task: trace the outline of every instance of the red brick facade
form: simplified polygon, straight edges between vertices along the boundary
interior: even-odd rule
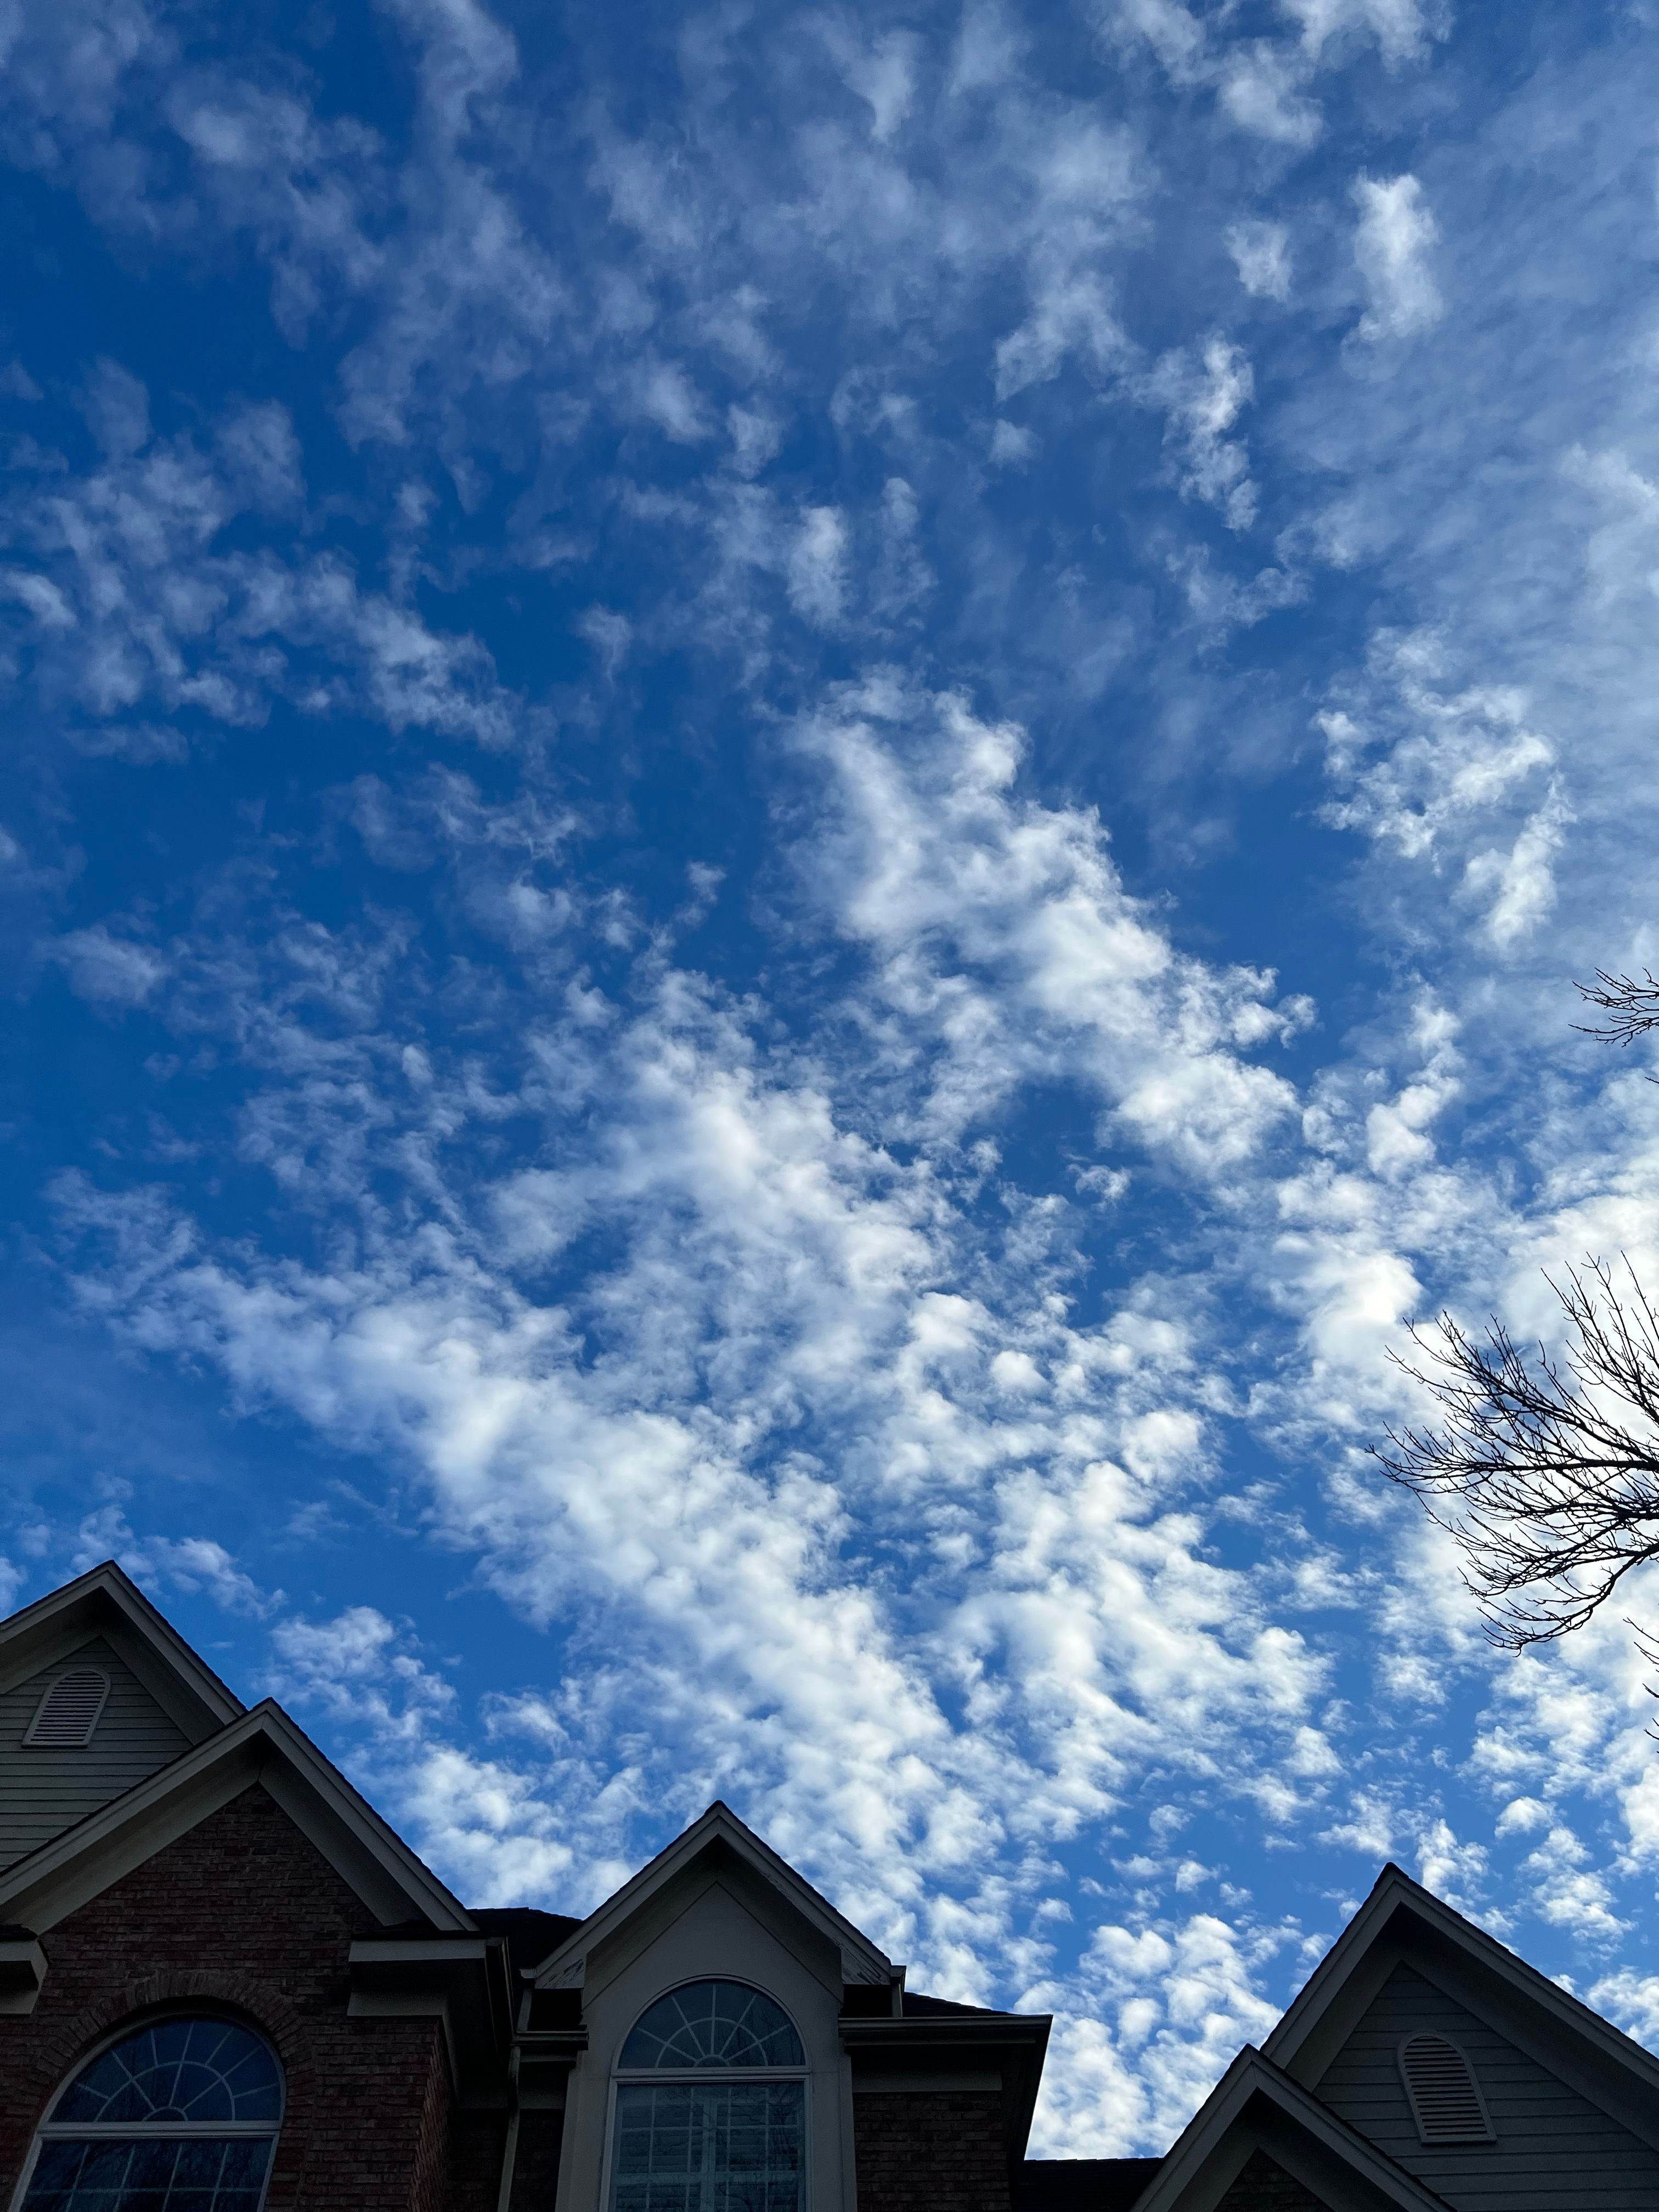
[[[996,2090],[855,2093],[853,2100],[859,2212],[1010,2212],[1011,2193],[1001,2094]]]
[[[33,2014],[0,2019],[0,2203],[9,2200],[45,2106],[86,2051],[125,2019],[155,2005],[193,1999],[246,2016],[274,2045],[286,2073],[287,2105],[267,2202],[270,2212],[325,2206],[343,2212],[476,2212],[494,2205],[503,2123],[488,2115],[457,2126],[439,2022],[434,2018],[349,2019],[349,1948],[353,1937],[380,1933],[370,1912],[273,1799],[257,1784],[49,1931],[41,1940],[50,1970]]]

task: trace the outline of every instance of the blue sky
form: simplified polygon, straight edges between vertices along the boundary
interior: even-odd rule
[[[21,1601],[113,1552],[246,1693],[275,1692],[469,1900],[585,1909],[719,1794],[937,1991],[1059,2015],[1036,2141],[1050,2154],[1162,2149],[1243,2039],[1261,2035],[1389,1855],[1656,2044],[1659,1768],[1639,1659],[1620,1620],[1520,1661],[1487,1649],[1451,1558],[1363,1452],[1409,1401],[1383,1355],[1413,1311],[1552,1326],[1542,1267],[1620,1249],[1659,1275],[1659,1101],[1642,1066],[1574,1036],[1575,975],[1656,959],[1653,643],[1659,582],[1659,23],[1651,5],[1438,8],[1424,0],[496,10],[456,0],[226,11],[64,0],[0,27],[3,944],[5,1595]]]

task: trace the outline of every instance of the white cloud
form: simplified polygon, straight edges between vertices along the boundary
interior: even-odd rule
[[[805,618],[817,627],[832,627],[842,615],[846,588],[847,528],[842,514],[831,507],[819,507],[805,509],[788,555],[788,587],[791,602]]]
[[[1585,1993],[1586,2002],[1618,2024],[1626,2033],[1651,2049],[1659,2047],[1659,1976],[1644,1975],[1631,1968],[1621,1968],[1601,1977]]]
[[[1221,68],[1219,94],[1222,108],[1237,125],[1264,139],[1297,148],[1310,147],[1319,139],[1324,125],[1318,103],[1307,97],[1303,88],[1306,73],[1300,57],[1264,40],[1230,54]]]
[[[1231,529],[1246,531],[1255,520],[1259,495],[1249,475],[1249,454],[1242,441],[1226,436],[1254,396],[1254,379],[1249,360],[1242,349],[1217,334],[1205,340],[1198,366],[1180,355],[1164,358],[1151,380],[1151,392],[1167,408],[1171,436],[1182,449],[1187,467],[1182,480],[1182,491],[1218,508]]]
[[[880,676],[840,692],[833,707],[801,726],[799,744],[833,770],[833,812],[824,823],[814,874],[842,933],[871,949],[883,1023],[892,1022],[896,1077],[913,1039],[930,1036],[942,1047],[920,1111],[924,1127],[956,1132],[993,1108],[1020,1076],[1070,1074],[1097,1094],[1130,1140],[1168,1148],[1198,1172],[1223,1174],[1254,1151],[1292,1103],[1284,1080],[1234,1050],[1280,1036],[1303,1010],[1272,1006],[1273,978],[1249,969],[1216,972],[1179,958],[1123,891],[1093,815],[1023,801],[1012,794],[1023,738],[1013,726],[980,722],[959,697],[927,698]]]
[[[22,601],[46,632],[40,650],[54,686],[92,718],[83,749],[137,758],[179,757],[185,744],[174,732],[158,744],[143,711],[192,712],[224,725],[258,726],[279,696],[316,715],[355,703],[398,729],[416,726],[500,745],[513,733],[515,707],[496,683],[492,659],[474,637],[434,633],[415,610],[360,586],[353,566],[336,552],[228,546],[222,535],[234,523],[291,520],[304,503],[300,450],[286,411],[272,405],[232,404],[207,439],[150,435],[142,386],[106,362],[100,404],[108,459],[85,477],[64,472],[59,456],[38,459],[39,480],[13,490],[5,519],[15,544],[27,545],[40,569],[8,572],[10,596]]]
[[[1254,297],[1272,299],[1283,303],[1289,300],[1292,270],[1288,228],[1283,223],[1257,219],[1231,224],[1224,234],[1225,244],[1237,268],[1241,285]]]
[[[141,943],[113,937],[104,925],[67,933],[51,947],[52,956],[65,969],[70,986],[78,995],[92,1003],[121,1008],[143,1005],[155,989],[166,971],[166,961],[155,949]]]
[[[890,139],[909,112],[914,97],[920,42],[912,33],[889,32],[880,35],[866,51],[843,45],[840,64],[847,83],[871,109],[871,135],[878,143]]]
[[[1373,641],[1371,687],[1316,718],[1327,740],[1327,770],[1341,795],[1326,809],[1330,822],[1394,844],[1403,858],[1438,866],[1455,855],[1464,859],[1457,896],[1477,911],[1493,945],[1502,953],[1522,943],[1553,910],[1557,895],[1553,862],[1571,817],[1551,741],[1530,725],[1529,700],[1520,688],[1487,684],[1449,690],[1449,657],[1443,640],[1431,634],[1384,635]],[[1501,824],[1508,843],[1485,841]]]
[[[1358,336],[1370,341],[1409,337],[1433,326],[1441,318],[1444,307],[1429,264],[1429,252],[1439,236],[1438,228],[1416,177],[1407,173],[1384,181],[1361,174],[1351,189],[1361,215],[1354,241],[1354,258],[1368,291],[1370,304],[1358,327]]]
[[[1260,2042],[1279,2017],[1279,2008],[1263,1998],[1260,1971],[1286,1941],[1285,1931],[1243,1929],[1209,1913],[1181,1921],[1134,1928],[1109,1923],[1095,1930],[1079,1977],[1078,1996],[1086,1996],[1089,2009],[1065,2013],[1054,2024],[1062,2089],[1050,2095],[1044,2118],[1046,2142],[1065,2144],[1065,2156],[1121,2156],[1130,2145],[1172,2138],[1244,2041]]]
[[[130,1494],[130,1486],[122,1483],[116,1500],[84,1516],[79,1524],[70,1557],[75,1572],[84,1572],[113,1556],[139,1581],[191,1595],[205,1591],[223,1611],[261,1620],[277,1611],[285,1600],[282,1590],[266,1591],[237,1565],[233,1555],[216,1540],[202,1537],[137,1536],[129,1526],[123,1502]]]
[[[1369,34],[1375,39],[1384,60],[1390,67],[1425,58],[1430,43],[1447,35],[1447,10],[1432,0],[1425,6],[1421,0],[1279,0],[1282,9],[1301,25],[1304,46],[1316,54],[1346,34]]]

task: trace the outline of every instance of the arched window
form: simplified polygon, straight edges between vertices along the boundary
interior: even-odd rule
[[[805,2170],[805,2054],[795,2027],[775,2000],[742,1982],[714,1978],[685,1984],[659,1998],[643,2013],[623,2045],[617,2063],[610,2212],[804,2212]]]
[[[38,2133],[34,2160],[21,2212],[259,2212],[282,2114],[283,2078],[274,2053],[255,2033],[225,2019],[168,2016],[128,2033],[84,2063],[56,2100]]]

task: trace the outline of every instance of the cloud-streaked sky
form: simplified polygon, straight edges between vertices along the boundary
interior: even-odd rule
[[[0,23],[3,1005],[5,1597],[21,1601],[113,1552],[243,1692],[275,1691],[469,1900],[582,1910],[720,1795],[935,1991],[1059,2014],[1036,2142],[1051,2155],[1162,2149],[1237,2047],[1271,2022],[1389,1855],[1633,2030],[1659,2039],[1659,1766],[1640,1658],[1621,1620],[1521,1660],[1488,1650],[1450,1554],[1363,1454],[1409,1398],[1383,1356],[1409,1312],[1552,1326],[1543,1267],[1619,1250],[1659,1274],[1659,1100],[1642,1063],[1575,1035],[1574,975],[1658,959],[1659,8],[1367,0],[496,9],[457,0],[219,9],[27,0]]]

